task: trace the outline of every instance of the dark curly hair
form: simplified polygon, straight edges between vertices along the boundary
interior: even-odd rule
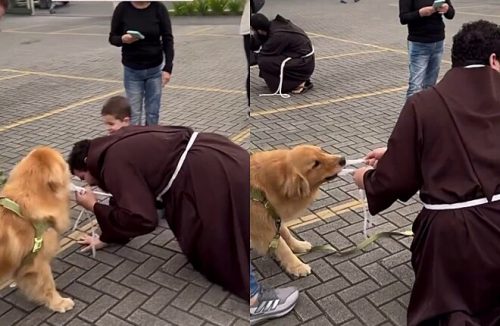
[[[500,57],[500,26],[494,23],[483,20],[476,21],[464,24],[459,32],[453,37],[452,56],[452,67],[461,67],[473,64],[480,64],[489,65],[489,58],[494,52],[499,59]]]
[[[84,171],[88,170],[86,162],[86,158],[87,158],[90,146],[90,140],[86,139],[87,140],[82,140],[74,144],[67,161],[71,172],[73,175],[75,170]]]

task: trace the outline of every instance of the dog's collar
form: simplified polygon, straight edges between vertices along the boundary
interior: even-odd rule
[[[276,233],[269,245],[268,250],[269,254],[273,256],[278,246],[280,237],[281,217],[277,213],[272,205],[267,198],[265,194],[262,190],[252,187],[250,189],[250,196],[251,200],[257,202],[261,203],[271,216],[275,222],[276,229]]]
[[[29,263],[37,254],[41,249],[43,245],[43,234],[53,225],[45,219],[44,219],[40,221],[31,222],[35,232],[34,242],[32,250],[24,259],[22,263],[23,265]],[[26,219],[21,212],[20,206],[14,201],[6,197],[0,197],[0,205],[9,210],[21,218]]]

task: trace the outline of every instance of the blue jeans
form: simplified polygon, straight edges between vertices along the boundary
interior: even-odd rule
[[[251,298],[256,295],[259,291],[260,290],[260,286],[258,283],[252,270],[252,266],[250,261],[250,298]]]
[[[407,93],[407,98],[425,88],[433,86],[436,84],[439,73],[441,61],[444,49],[444,41],[441,41],[433,43],[424,43],[408,41],[409,67],[410,76],[409,79],[409,85]]]
[[[127,97],[131,106],[131,125],[141,125],[142,119],[143,105],[145,110],[145,121],[146,125],[158,125],[162,91],[162,65],[152,68],[137,70],[124,66],[124,85]]]

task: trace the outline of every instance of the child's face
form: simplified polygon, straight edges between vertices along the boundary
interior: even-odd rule
[[[117,119],[114,117],[110,115],[103,115],[102,118],[105,125],[109,134],[112,134],[121,128],[130,125],[130,118],[126,116],[123,120]]]

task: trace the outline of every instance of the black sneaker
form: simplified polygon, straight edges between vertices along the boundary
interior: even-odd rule
[[[289,287],[283,288],[272,289],[262,288],[258,295],[257,303],[251,306],[250,307],[250,325],[255,325],[270,319],[281,317],[289,313],[295,306],[298,299],[299,293],[298,289],[294,287]]]

